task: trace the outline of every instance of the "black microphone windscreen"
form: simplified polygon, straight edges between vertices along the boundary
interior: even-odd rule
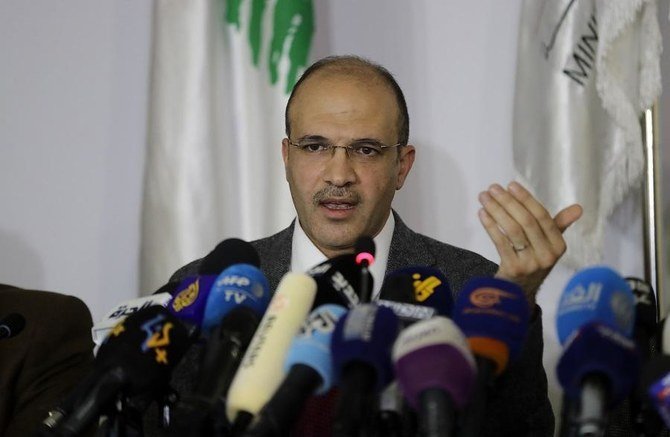
[[[413,304],[417,303],[415,296],[415,292],[414,281],[410,275],[392,275],[386,277],[381,288],[379,298],[383,300],[393,301],[403,303]]]
[[[94,364],[96,368],[103,369],[121,366],[125,370],[128,380],[130,392],[140,393],[150,391],[167,384],[172,370],[181,359],[191,343],[191,334],[178,319],[162,306],[152,306],[134,313],[115,326],[99,350]]]
[[[243,240],[235,238],[229,238],[219,243],[208,255],[204,257],[199,268],[199,275],[218,275],[225,269],[234,264],[249,264],[260,268],[260,259],[258,254],[251,244]]]
[[[374,241],[370,236],[362,236],[357,239],[355,246],[355,252],[357,253],[366,252],[372,254],[374,257],[376,249]]]
[[[9,338],[13,337],[17,335],[24,329],[25,325],[25,318],[21,314],[15,313],[11,313],[3,318],[0,322],[0,338]]]

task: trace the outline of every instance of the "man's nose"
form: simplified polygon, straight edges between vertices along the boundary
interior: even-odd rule
[[[336,186],[345,186],[356,182],[356,172],[351,160],[348,156],[348,151],[342,147],[338,147],[333,151],[333,155],[328,160],[325,167],[324,180]]]

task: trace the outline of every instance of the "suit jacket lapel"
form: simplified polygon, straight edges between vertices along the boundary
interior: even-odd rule
[[[416,233],[407,227],[396,212],[392,211],[394,215],[395,223],[387,265],[386,274],[401,268],[412,266],[435,266],[436,262],[434,257],[429,248],[423,243],[423,239]]]
[[[261,267],[267,278],[272,291],[276,290],[279,282],[284,275],[289,271],[291,259],[293,230],[294,231],[295,219],[290,226],[276,234],[270,237],[253,242],[259,254],[261,263]]]

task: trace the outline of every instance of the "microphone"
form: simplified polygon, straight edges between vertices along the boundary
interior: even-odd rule
[[[363,285],[361,270],[356,262],[356,258],[354,254],[345,254],[327,260],[315,266],[306,273],[313,277],[317,284],[318,291],[314,300],[313,308],[326,304],[334,304],[343,306],[350,309],[359,304],[361,301],[357,292]],[[372,284],[373,279],[369,271],[366,275],[368,283]]]
[[[203,259],[198,270],[199,275],[218,275],[224,270],[230,266],[236,264],[248,264],[260,268],[260,259],[258,254],[251,244],[243,240],[236,238],[229,238],[221,242],[207,255]]]
[[[445,436],[452,435],[456,422],[456,411],[464,408],[469,401],[475,384],[476,374],[475,360],[460,329],[449,318],[438,316],[431,319],[418,322],[404,329],[400,334],[393,347],[393,358],[397,381],[410,406],[419,411],[419,436]]]
[[[633,293],[635,304],[635,321],[633,329],[633,338],[639,352],[643,369],[634,396],[630,396],[630,419],[632,428],[639,436],[650,435],[657,435],[660,431],[660,422],[656,414],[651,411],[651,407],[646,400],[646,396],[642,393],[640,384],[645,373],[655,370],[653,364],[651,370],[647,367],[648,362],[653,353],[658,350],[656,334],[657,328],[657,309],[654,291],[650,284],[642,279],[634,277],[625,278]]]
[[[269,282],[258,268],[248,264],[235,264],[224,270],[215,281],[207,297],[202,324],[202,332],[208,338],[194,393],[183,397],[180,408],[183,412],[174,416],[187,418],[176,423],[177,428],[181,427],[180,434],[184,435],[190,431],[199,434],[212,434],[219,424],[204,420],[208,417],[215,421],[220,417],[225,417],[225,403],[223,398],[228,391],[235,373],[268,304],[270,299]]]
[[[273,436],[283,437],[289,434],[291,429],[309,396],[313,394],[323,395],[329,391],[333,384],[334,374],[331,357],[330,346],[331,338],[337,322],[346,312],[344,307],[331,304],[326,304],[312,311],[295,338],[287,355],[284,365],[286,377],[272,397],[259,413],[259,419],[244,436],[248,437]]]
[[[490,278],[475,278],[467,282],[457,299],[452,319],[463,332],[472,351],[476,358],[478,373],[472,401],[464,417],[461,436],[480,436],[482,424],[485,419],[487,396],[487,390],[491,385],[495,376],[499,376],[507,367],[509,361],[517,359],[521,352],[529,324],[530,312],[526,298],[522,290],[517,284],[501,279],[489,277]]]
[[[283,379],[283,363],[291,342],[311,309],[317,286],[313,278],[305,274],[289,272],[282,279],[247,349],[229,389],[226,408],[227,416],[233,426],[234,433],[244,430],[252,419],[268,401]]]
[[[640,351],[643,362],[648,360],[652,353],[652,343],[657,327],[657,309],[655,295],[654,291],[650,284],[642,279],[633,277],[625,278],[633,294],[635,305],[635,321],[633,329],[633,337]]]
[[[565,344],[568,337],[582,326],[590,322],[598,322],[617,330],[629,338],[632,334],[634,323],[634,298],[628,283],[613,270],[603,266],[597,266],[584,269],[576,273],[567,284],[561,297],[557,310],[557,332],[561,344]]]
[[[380,291],[379,299],[376,303],[380,306],[386,307],[392,310],[405,326],[420,320],[431,318],[437,314],[436,309],[428,306],[420,305],[416,304],[414,281],[409,275],[400,274],[386,277]]]
[[[118,414],[116,402],[119,397],[126,399],[131,396],[148,395],[155,397],[165,393],[172,370],[185,353],[190,343],[191,333],[171,314],[163,307],[153,306],[134,313],[118,324],[103,343],[95,359],[93,373],[83,380],[63,406],[54,410],[44,422],[41,432],[48,435],[67,436],[78,436],[83,432],[103,413]]]
[[[131,314],[141,311],[152,306],[160,306],[165,307],[172,299],[172,292],[174,292],[179,284],[175,282],[165,284],[165,285],[152,295],[133,299],[120,303],[107,313],[92,329],[92,335],[94,343],[99,347],[115,326]]]
[[[577,426],[579,435],[602,435],[606,422],[606,410],[624,399],[632,389],[639,370],[639,361],[634,342],[621,333],[616,329],[597,321],[586,324],[572,334],[566,344],[557,366],[557,376],[567,399],[577,403]]]
[[[452,313],[453,309],[453,302],[452,293],[447,280],[443,273],[435,268],[426,266],[413,266],[396,270],[388,274],[383,282],[389,284],[395,281],[411,281],[413,288],[413,297],[410,301],[406,298],[402,302],[420,305],[434,309],[437,314],[449,317]],[[380,294],[380,298],[397,300]]]
[[[25,325],[25,318],[20,314],[16,313],[12,313],[0,319],[0,339],[11,338],[17,335],[24,329]]]
[[[231,311],[239,307],[249,308],[260,317],[265,311],[270,301],[270,286],[265,276],[258,267],[248,264],[235,264],[224,270],[216,279],[208,295],[205,307],[202,329],[205,333],[209,333]]]
[[[372,237],[368,236],[360,236],[355,243],[355,261],[360,267],[360,275],[361,279],[360,288],[360,300],[365,303],[370,302],[372,294],[373,282],[368,280],[371,278],[369,271],[369,267],[374,263],[376,247]]]
[[[179,285],[173,299],[168,306],[169,310],[185,323],[202,328],[202,323],[205,319],[204,312],[210,291],[221,272],[232,265],[239,264],[248,264],[255,267],[259,266],[260,262],[257,252],[250,243],[240,239],[230,238],[221,242],[207,255],[203,259],[198,270],[198,275],[184,278]],[[217,321],[212,324],[217,324],[220,319],[211,319]],[[205,335],[208,332],[206,328]]]
[[[340,319],[335,328],[331,343],[332,358],[336,374],[339,381],[340,397],[336,405],[333,436],[347,436],[356,435],[366,424],[367,412],[373,404],[372,397],[392,380],[391,357],[391,348],[400,328],[400,321],[390,309],[370,304],[362,304],[349,311],[346,316]]]
[[[641,415],[635,416],[634,426],[638,435],[658,435],[665,425],[666,428],[670,428],[670,356],[664,355],[660,355],[652,358],[645,364],[641,373],[636,392],[636,400],[644,407]]]

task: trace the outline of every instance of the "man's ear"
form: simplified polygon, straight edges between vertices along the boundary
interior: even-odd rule
[[[404,184],[407,177],[413,165],[415,157],[415,147],[409,144],[405,146],[401,146],[399,151],[400,155],[398,159],[398,169],[396,183],[396,190],[400,190]]]
[[[289,142],[288,138],[284,138],[282,141],[282,157],[284,165],[285,171],[285,177],[288,182],[288,162],[289,156],[288,158],[289,150]]]

